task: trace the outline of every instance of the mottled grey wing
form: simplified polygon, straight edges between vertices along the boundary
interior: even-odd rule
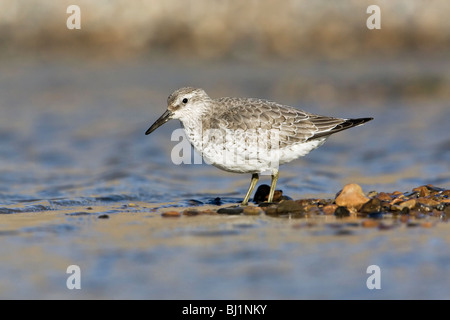
[[[313,139],[319,134],[321,138],[325,134],[346,120],[340,119],[313,115],[298,109],[282,105],[269,101],[257,99],[221,98],[216,100],[220,105],[227,106],[212,116],[211,127],[216,128],[222,128],[235,130],[238,129],[244,130],[255,129],[276,130],[279,137],[280,147],[302,142]]]

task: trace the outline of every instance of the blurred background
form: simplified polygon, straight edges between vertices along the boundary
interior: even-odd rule
[[[0,265],[4,278],[0,292],[4,296],[30,297],[60,295],[59,291],[45,289],[58,287],[60,279],[48,275],[54,266],[92,260],[97,283],[95,297],[107,297],[114,291],[120,297],[141,297],[151,285],[156,290],[146,297],[200,297],[244,298],[305,297],[363,297],[368,295],[366,288],[343,295],[326,287],[336,279],[345,287],[358,271],[346,265],[329,273],[321,271],[329,281],[313,280],[306,294],[296,290],[322,262],[319,243],[304,271],[305,278],[293,278],[289,270],[296,270],[303,253],[296,255],[291,245],[285,245],[276,253],[258,247],[260,236],[245,248],[253,258],[241,261],[249,255],[232,251],[222,261],[217,255],[224,247],[209,247],[212,258],[196,259],[203,251],[194,246],[193,252],[177,249],[173,252],[157,246],[154,251],[120,251],[93,230],[74,229],[71,221],[62,220],[44,228],[26,229],[21,224],[11,227],[9,213],[50,212],[57,214],[74,208],[108,204],[105,212],[122,212],[111,207],[136,202],[145,202],[155,207],[210,202],[219,196],[225,204],[242,201],[251,176],[228,173],[207,165],[173,165],[170,151],[180,141],[171,141],[171,132],[181,124],[171,121],[148,136],[143,135],[148,127],[164,112],[168,95],[178,87],[201,86],[213,98],[226,96],[266,98],[315,113],[340,117],[375,117],[366,125],[336,134],[323,146],[305,157],[282,166],[277,188],[294,199],[310,197],[333,197],[347,182],[359,183],[365,191],[406,192],[422,184],[450,187],[450,18],[450,2],[445,0],[352,1],[300,0],[283,1],[265,0],[239,1],[197,0],[181,1],[69,0],[0,0],[0,215],[0,236],[10,241],[0,256],[8,257],[9,264]],[[242,263],[243,268],[230,275],[234,283],[213,275],[202,285],[204,261],[209,271],[220,265]],[[381,11],[381,29],[368,30],[366,22],[372,13],[365,12],[370,5],[378,5]],[[382,297],[425,297],[407,283]],[[71,15],[66,9],[75,4],[81,9],[81,29],[68,29],[66,24]],[[172,264],[171,274],[161,278],[167,267],[164,263],[153,267],[156,273],[147,274],[147,262],[169,258]],[[254,258],[267,267],[248,277],[247,266]],[[421,280],[420,289],[430,284],[426,276],[440,273],[436,270],[424,275],[420,271],[408,275]],[[39,265],[43,271],[26,278],[22,265]],[[118,264],[123,264],[137,276],[131,287]],[[175,267],[189,265],[183,272],[194,272],[195,288]],[[403,261],[428,262],[429,256],[408,256]],[[169,232],[161,236],[186,241],[191,237]],[[394,268],[399,266],[381,251],[380,258]],[[235,291],[243,282],[250,289],[235,297]],[[144,247],[146,228],[143,237],[130,242],[138,247]],[[108,288],[110,277],[115,277],[120,290]],[[130,253],[142,270],[126,263]],[[358,248],[365,266],[367,246]],[[429,296],[446,294],[445,290],[430,289]],[[283,259],[288,269],[277,269],[274,264]],[[92,243],[79,243],[81,230]],[[36,242],[35,253],[28,251],[29,240]],[[271,270],[287,274],[281,278],[273,277]],[[19,288],[14,280],[18,274],[23,279]],[[340,247],[330,249],[331,260]],[[269,284],[274,291],[259,290]],[[271,227],[264,223],[252,230]],[[64,246],[75,248],[70,255]],[[221,287],[218,283],[230,283],[229,287]],[[259,183],[270,183],[264,176]],[[233,248],[242,249],[237,242]]]

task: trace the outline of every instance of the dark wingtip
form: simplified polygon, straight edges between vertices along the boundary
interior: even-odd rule
[[[352,128],[354,126],[357,126],[365,123],[374,119],[375,118],[369,117],[365,118],[349,119],[346,122],[350,124],[351,124]]]
[[[372,117],[368,117],[366,118],[347,119],[342,123],[338,125],[331,130],[323,132],[316,134],[308,139],[309,140],[318,139],[316,138],[326,137],[330,135],[353,127],[359,126],[369,121],[373,120],[373,118]]]

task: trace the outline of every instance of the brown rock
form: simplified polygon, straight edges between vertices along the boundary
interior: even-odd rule
[[[362,207],[362,205],[370,200],[363,192],[361,187],[356,184],[348,184],[344,186],[344,187],[336,198],[335,203],[339,206],[343,206],[349,209],[353,209],[358,210]]]
[[[262,207],[262,208],[265,212],[266,214],[270,216],[274,216],[278,215],[277,208],[277,206],[273,205],[266,207]]]
[[[421,187],[417,187],[412,190],[413,192],[417,192],[419,195],[419,197],[425,197],[430,195],[430,190],[426,187],[428,186],[419,186]]]
[[[199,211],[194,209],[187,209],[183,211],[183,215],[190,216],[195,216],[199,215]]]
[[[277,212],[278,214],[299,213],[303,213],[304,211],[304,207],[300,204],[299,203],[292,200],[285,200],[281,201],[277,208]]]
[[[320,209],[316,206],[307,206],[309,207],[305,208],[305,213],[309,215],[307,216],[320,215],[321,215],[321,213]]]
[[[279,202],[281,201],[283,197],[283,193],[282,190],[276,190],[274,191],[273,202]],[[267,195],[266,202],[268,197]]]
[[[263,213],[264,211],[259,207],[249,206],[245,206],[244,209],[243,214],[246,215],[259,215]]]
[[[399,204],[398,205],[398,206],[400,209],[401,210],[406,207],[406,208],[410,209],[414,208],[416,204],[416,200],[414,199],[410,199],[412,200],[405,201]]]
[[[336,208],[334,215],[339,218],[350,217],[351,213],[350,212],[347,208],[348,207],[342,206],[340,206]]]
[[[322,208],[322,212],[323,211],[325,215],[333,215],[338,206],[334,204],[329,204],[331,205],[327,205]]]
[[[380,192],[376,197],[377,198],[381,201],[391,201],[392,198],[388,194],[384,192]]]
[[[200,215],[214,215],[218,214],[216,210],[208,209],[200,211],[197,213]]]
[[[253,201],[258,204],[267,201],[268,199],[269,194],[270,190],[270,186],[266,184],[261,184],[257,189],[254,196]],[[282,190],[275,190],[274,192],[273,201],[271,202],[278,202],[282,200],[283,196]]]
[[[446,216],[450,217],[450,205],[446,205],[443,211]]]
[[[374,198],[372,199],[371,199],[367,202],[363,204],[360,210],[360,214],[361,213],[364,215],[372,213],[376,213],[381,211],[381,202],[378,198]]]
[[[162,217],[180,217],[181,215],[181,213],[177,211],[166,211],[161,214]]]
[[[394,205],[399,203],[403,201],[404,200],[399,198],[396,198],[392,199],[389,203],[390,205]]]
[[[422,204],[429,206],[436,206],[440,203],[437,201],[433,200],[429,198],[425,198],[421,197],[422,198],[418,198],[417,201]]]

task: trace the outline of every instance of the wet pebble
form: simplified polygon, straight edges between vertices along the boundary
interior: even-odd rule
[[[293,200],[285,200],[281,201],[277,208],[277,213],[279,214],[283,214],[296,213],[294,214],[304,213],[304,208],[300,203]]]
[[[421,187],[417,187],[411,190],[414,192],[417,192],[419,197],[425,197],[430,195],[430,190],[426,187],[428,186],[419,186]]]
[[[322,208],[323,213],[326,215],[333,215],[335,212],[338,206],[334,204],[330,204],[332,205],[327,205]]]
[[[381,192],[377,194],[376,198],[377,198],[381,201],[391,201],[391,196],[384,192]]]
[[[450,217],[450,205],[446,205],[443,211],[446,216],[449,217]]]
[[[369,214],[373,213],[377,213],[381,211],[381,201],[377,198],[372,198],[374,199],[370,199],[368,202],[364,203],[359,211],[363,216]]]
[[[411,209],[415,207],[417,202],[416,201],[415,199],[410,199],[412,200],[408,200],[403,202],[399,204],[398,203],[398,207],[400,208],[401,211],[404,207],[405,208]]]
[[[268,198],[270,191],[270,186],[266,184],[261,184],[257,189],[254,196],[253,200],[256,204],[264,202],[268,200]],[[275,190],[274,192],[273,201],[271,202],[280,202],[283,198],[283,194],[282,190]]]
[[[336,217],[340,218],[345,217],[349,217],[350,215],[350,211],[344,206],[338,206],[335,211],[334,214]]]
[[[166,211],[161,214],[162,217],[180,217],[181,215],[181,213],[177,211]]]
[[[74,212],[70,213],[66,213],[66,215],[73,216],[78,216],[89,215],[92,213],[84,212]]]
[[[432,207],[436,207],[439,203],[439,202],[429,198],[420,197],[422,198],[418,198],[417,201],[421,204]]]
[[[277,216],[278,214],[277,210],[277,206],[273,205],[269,205],[271,206],[260,207],[265,211],[266,215],[273,216]]]
[[[242,213],[243,213],[244,209],[241,207],[227,207],[223,208],[219,208],[221,209],[217,210],[217,213],[222,214],[234,215],[238,215]]]
[[[99,215],[98,218],[99,219],[109,219],[109,215],[105,214],[101,214],[103,215]]]
[[[341,207],[345,207],[349,209],[353,209],[358,210],[362,207],[362,205],[370,200],[363,192],[361,187],[356,184],[346,184],[340,192],[336,198],[335,201],[336,204]]]
[[[243,213],[245,215],[259,215],[263,213],[265,211],[259,207],[248,206],[244,208]]]
[[[186,209],[188,210],[184,210],[182,214],[186,216],[197,216],[199,213],[199,211],[194,209]]]

